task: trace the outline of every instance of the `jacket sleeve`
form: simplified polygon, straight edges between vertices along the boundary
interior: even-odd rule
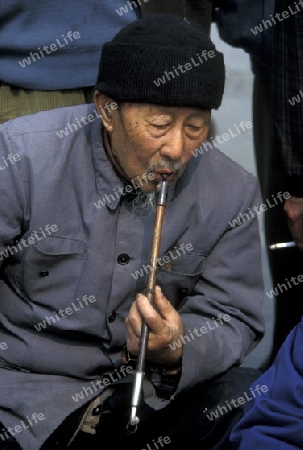
[[[289,335],[281,348],[279,353],[270,369],[255,382],[251,389],[255,391],[256,397],[247,403],[244,416],[238,423],[231,434],[231,440],[234,450],[245,450],[249,448],[258,448],[258,450],[266,450],[273,448],[287,450],[302,450],[303,436],[303,368],[302,357],[303,335],[303,325],[302,320]],[[258,394],[256,390],[258,386],[266,386],[264,393]]]
[[[264,325],[262,311],[262,305],[264,296],[258,221],[256,212],[254,216],[242,221],[238,219],[238,223],[227,224],[225,231],[205,260],[203,273],[192,294],[184,298],[179,312],[183,321],[184,334],[179,340],[172,344],[179,347],[183,343],[182,372],[176,394],[222,373],[235,365],[239,365],[264,334]],[[260,204],[259,190],[256,182],[253,182],[240,210],[243,212]],[[156,401],[152,406],[157,407]]]

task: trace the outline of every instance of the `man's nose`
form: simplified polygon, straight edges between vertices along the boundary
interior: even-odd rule
[[[161,156],[165,156],[170,159],[178,162],[181,158],[183,153],[185,142],[183,133],[182,129],[173,129],[166,135],[162,144],[160,152]]]

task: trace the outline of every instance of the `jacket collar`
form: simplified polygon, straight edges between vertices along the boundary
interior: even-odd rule
[[[113,168],[112,164],[107,157],[104,147],[102,133],[103,135],[103,129],[102,122],[98,120],[93,122],[91,130],[91,137],[92,161],[94,169],[97,189],[102,199],[110,210],[114,210],[118,207],[122,194],[122,189],[124,189],[126,183],[117,175]]]

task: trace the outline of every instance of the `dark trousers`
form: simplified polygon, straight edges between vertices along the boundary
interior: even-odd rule
[[[121,385],[114,395],[108,401],[107,405],[113,412],[102,415],[95,436],[80,432],[69,448],[71,450],[120,450],[124,449],[141,450],[157,450],[161,449],[174,450],[232,450],[228,437],[231,430],[243,414],[244,405],[238,405],[237,398],[252,398],[249,389],[254,380],[260,376],[260,372],[254,369],[242,368],[233,368],[224,374],[208,382],[203,383],[176,397],[174,401],[162,410],[156,411],[144,405],[138,410],[140,421],[137,432],[133,434],[127,434],[126,427],[129,417],[131,386]],[[43,450],[53,450],[66,448],[64,443],[69,440],[68,431],[74,418],[74,429],[77,429],[77,414],[67,419],[68,425],[64,422],[43,447]],[[12,438],[10,442],[0,443],[0,450],[21,450]],[[232,406],[231,400],[236,401],[236,406]]]

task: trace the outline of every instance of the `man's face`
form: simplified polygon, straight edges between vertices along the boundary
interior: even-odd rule
[[[165,172],[170,183],[174,183],[183,172],[194,150],[199,147],[207,137],[211,112],[189,107],[170,107],[146,104],[139,104],[125,103],[121,109],[112,111],[110,115],[106,110],[107,120],[103,118],[103,122],[109,133],[111,141],[111,149],[118,163],[123,169],[129,180],[133,180],[146,192],[153,192]],[[96,102],[100,113],[100,103],[96,97]]]

